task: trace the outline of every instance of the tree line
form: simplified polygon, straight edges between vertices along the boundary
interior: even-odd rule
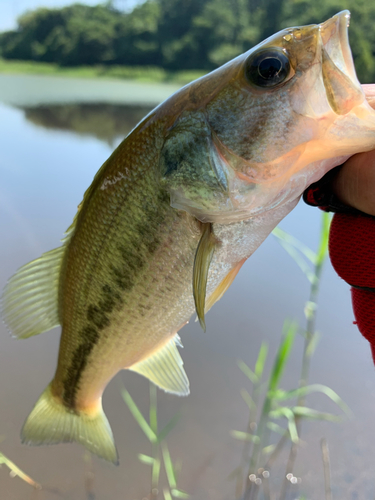
[[[171,70],[194,69],[211,70],[248,49],[282,28],[320,22],[347,7],[352,13],[350,39],[359,79],[363,82],[375,81],[375,2],[367,0],[146,0],[129,12],[119,11],[112,2],[93,6],[76,4],[58,9],[41,8],[24,14],[18,20],[17,29],[0,34],[0,56],[6,59],[31,60],[42,62],[53,62],[63,66],[92,65],[115,65],[159,66]]]

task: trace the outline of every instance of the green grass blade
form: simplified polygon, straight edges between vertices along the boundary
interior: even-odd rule
[[[288,254],[292,257],[295,262],[305,275],[312,285],[314,283],[316,278],[314,273],[311,269],[309,265],[295,248],[289,244],[283,241],[280,241],[281,246],[285,249]]]
[[[288,421],[288,428],[291,440],[294,443],[298,443],[299,440],[297,428],[295,420],[295,419],[294,415],[293,418],[289,418]]]
[[[334,414],[320,412],[316,410],[305,407],[297,406],[292,408],[293,413],[297,416],[301,418],[305,418],[315,420],[322,420],[334,422],[338,422],[342,420],[341,416],[332,415]]]
[[[157,408],[157,389],[155,385],[151,382],[150,383],[150,407],[149,412],[150,426],[155,435],[159,434],[158,433],[158,429]]]
[[[231,430],[230,433],[233,438],[244,441],[250,441],[256,443],[258,443],[260,440],[258,436],[245,432],[241,431]]]
[[[280,434],[280,435],[284,435],[285,433],[285,429],[279,425],[273,422],[268,422],[267,425],[268,428],[274,432]]]
[[[277,409],[270,411],[269,416],[271,418],[275,418],[286,417],[287,419],[294,418],[294,414],[291,408],[287,407],[278,407]]]
[[[190,498],[190,495],[187,493],[181,490],[177,489],[172,489],[172,491],[171,492],[173,497],[177,498],[186,499]]]
[[[294,247],[302,253],[311,263],[315,265],[317,260],[317,254],[313,251],[307,246],[299,240],[294,237],[288,233],[277,227],[271,232],[277,238],[282,241]]]
[[[344,401],[339,397],[337,393],[330,388],[324,385],[320,384],[314,384],[307,386],[296,389],[295,390],[287,391],[278,390],[273,393],[273,399],[281,401],[283,400],[294,399],[306,396],[310,394],[319,392],[325,395],[341,408],[343,412],[349,415],[351,411]]]
[[[179,420],[181,416],[178,412],[166,425],[158,435],[157,438],[158,438],[158,442],[160,442],[166,438],[171,431],[175,426]]]
[[[162,450],[165,468],[169,485],[171,489],[177,488],[177,483],[174,469],[170,455],[169,450],[166,444],[162,442]]]
[[[153,443],[157,443],[157,435],[153,431],[150,426],[145,419],[135,403],[128,392],[125,388],[121,388],[121,394],[130,411],[135,419],[139,426],[143,431],[149,440]]]
[[[311,358],[315,351],[321,336],[319,332],[315,332],[311,337],[310,342],[309,340],[308,346],[306,351],[306,355]]]
[[[240,394],[241,392],[241,395],[249,409],[250,410],[256,410],[256,405],[248,391],[245,389],[241,389]]]
[[[255,365],[255,369],[254,372],[256,377],[260,380],[263,374],[264,368],[268,353],[268,345],[266,342],[262,342],[259,352],[257,360]]]
[[[168,489],[166,488],[163,489],[164,499],[167,500],[173,500],[171,495]]]
[[[42,486],[31,478],[31,477],[24,473],[23,471],[4,455],[0,452],[0,467],[2,463],[3,464],[7,466],[10,470],[13,477],[17,476],[24,481],[32,486],[36,489],[41,490]]]
[[[140,462],[147,465],[154,465],[155,459],[152,457],[140,453],[137,455]]]
[[[295,415],[293,411],[288,407],[281,407],[274,410],[269,413],[270,418],[279,418],[283,416],[287,418],[288,422],[288,428],[291,439],[293,443],[297,443],[299,439],[298,437],[298,433],[295,421]]]
[[[271,454],[275,449],[276,447],[275,443],[267,446],[262,449],[262,454],[265,455]]]
[[[154,461],[152,471],[152,486],[153,488],[157,488],[158,487],[160,474],[161,462],[159,458],[156,458]]]
[[[248,366],[244,361],[238,359],[237,364],[240,369],[249,380],[254,384],[256,384],[259,380],[257,376]]]
[[[280,346],[278,350],[274,364],[272,368],[269,385],[269,390],[272,392],[276,390],[280,381],[292,348],[294,343],[295,336],[297,328],[297,324],[294,322],[284,322],[284,331],[286,331],[285,335],[281,342]]]

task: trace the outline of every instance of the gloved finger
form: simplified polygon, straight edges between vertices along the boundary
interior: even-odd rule
[[[336,213],[332,220],[329,242],[329,251],[332,264],[339,276],[352,286],[351,290],[353,310],[357,326],[362,335],[370,342],[374,361],[375,363],[375,262],[374,258],[375,236],[375,218],[360,214],[354,214]]]

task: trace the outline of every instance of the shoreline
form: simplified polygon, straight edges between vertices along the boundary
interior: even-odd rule
[[[110,66],[99,65],[70,67],[62,67],[54,63],[42,63],[33,61],[5,60],[0,57],[0,75],[8,74],[17,75],[33,75],[54,76],[68,78],[97,79],[126,80],[147,83],[159,83],[184,85],[206,74],[208,71],[198,70],[188,70],[170,71],[160,67],[154,66],[122,66],[118,65]]]
[[[33,107],[47,105],[79,104],[114,104],[134,106],[147,106],[154,107],[166,99],[175,92],[180,89],[182,85],[169,83],[149,83],[132,80],[127,80],[99,78],[84,78],[72,77],[68,78],[57,75],[49,75],[0,73],[0,103],[17,107]]]

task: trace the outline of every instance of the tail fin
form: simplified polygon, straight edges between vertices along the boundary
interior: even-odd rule
[[[49,385],[42,394],[27,419],[21,432],[22,442],[30,445],[55,444],[63,442],[79,442],[91,452],[108,461],[118,465],[118,456],[110,426],[100,404],[99,408],[94,414],[90,414],[69,410],[52,395]]]

